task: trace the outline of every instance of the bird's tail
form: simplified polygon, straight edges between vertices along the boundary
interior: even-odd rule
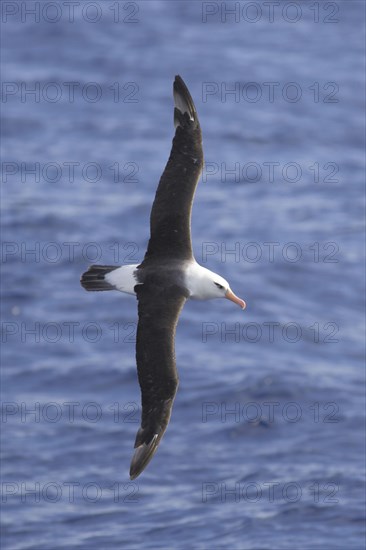
[[[83,273],[80,280],[81,285],[88,291],[100,291],[115,290],[115,286],[112,285],[105,280],[105,275],[118,268],[120,266],[113,266],[91,265],[86,272]]]

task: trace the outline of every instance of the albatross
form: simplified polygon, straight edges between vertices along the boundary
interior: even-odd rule
[[[136,342],[136,358],[142,405],[141,425],[136,436],[135,449],[130,468],[130,479],[134,479],[141,474],[154,455],[168,425],[178,385],[178,378],[175,356],[175,334],[179,315],[187,299],[205,300],[225,297],[244,309],[246,305],[244,301],[235,295],[224,278],[198,264],[194,258],[191,239],[191,212],[194,195],[203,164],[202,136],[196,108],[186,85],[180,76],[176,76],[173,85],[175,134],[169,159],[159,182],[150,217],[150,239],[142,264],[118,266],[93,265],[81,276],[81,285],[88,291],[105,291],[116,290],[137,296],[138,305],[138,324]]]

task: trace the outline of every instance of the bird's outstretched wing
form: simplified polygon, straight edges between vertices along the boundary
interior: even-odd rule
[[[137,433],[135,444],[135,452],[131,462],[130,473],[130,478],[134,479],[142,472],[153,456],[168,425],[172,407],[178,385],[178,376],[176,370],[174,344],[176,328],[180,312],[187,298],[187,291],[177,285],[165,286],[157,282],[152,277],[143,284],[136,286],[139,319],[137,332],[136,353],[137,367],[142,399],[142,413],[141,426]]]
[[[184,82],[180,76],[176,76],[173,87],[175,107],[174,112],[174,122],[176,129],[169,160],[161,177],[152,208],[150,220],[150,239],[144,261],[159,259],[167,257],[183,260],[192,258],[191,229],[191,209],[195,191],[202,168],[203,162],[202,139],[200,126],[197,113],[191,96]]]

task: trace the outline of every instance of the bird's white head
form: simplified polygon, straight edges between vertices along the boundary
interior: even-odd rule
[[[189,267],[186,273],[186,284],[192,299],[203,300],[218,298],[225,298],[231,300],[245,310],[246,305],[245,301],[236,296],[231,289],[229,283],[221,276],[195,263]]]

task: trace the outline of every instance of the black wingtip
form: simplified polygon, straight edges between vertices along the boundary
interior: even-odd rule
[[[139,476],[149,463],[156,452],[169,423],[175,393],[178,385],[177,381],[173,382],[172,397],[157,402],[149,415],[149,422],[144,427],[140,427],[137,432],[134,446],[135,450],[131,461],[130,470],[130,479],[132,480]]]
[[[192,124],[197,125],[198,119],[197,112],[193,100],[187,87],[185,83],[182,78],[176,74],[173,86],[173,92],[175,105],[174,114],[174,121],[175,127],[180,126],[186,126]]]
[[[151,460],[157,449],[161,438],[158,434],[155,434],[153,438],[149,444],[143,443],[137,447],[135,451],[131,462],[130,469],[130,479],[133,480],[137,478],[142,472],[146,467]]]

